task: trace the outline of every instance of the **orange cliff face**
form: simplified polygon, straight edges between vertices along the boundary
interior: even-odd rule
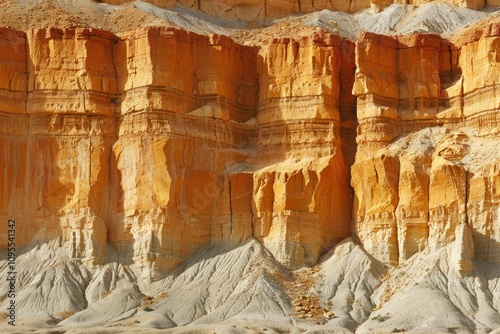
[[[439,75],[439,62],[440,38],[432,35],[416,35],[397,38],[366,33],[358,40],[356,53],[357,71],[353,91],[358,97],[358,149],[355,163],[352,169],[353,176],[351,182],[355,191],[354,212],[356,233],[369,251],[382,261],[397,263],[399,258],[405,259],[425,247],[428,221],[427,208],[428,185],[422,178],[422,166],[412,164],[414,151],[409,152],[408,163],[404,162],[404,157],[385,153],[384,149],[393,142],[395,138],[405,133],[412,132],[432,125],[438,111],[440,86]],[[409,239],[404,235],[411,235],[415,239],[407,245]],[[400,180],[407,172],[409,179]]]
[[[115,195],[110,205],[109,240],[117,249],[131,255],[133,262],[151,262],[163,269],[170,269],[189,256],[201,245],[224,242],[242,242],[251,236],[251,222],[247,219],[232,219],[232,200],[240,189],[231,186],[230,170],[233,165],[244,162],[250,154],[243,149],[251,149],[255,144],[255,126],[244,123],[255,116],[257,84],[256,69],[256,52],[255,48],[239,46],[223,35],[208,37],[171,29],[148,29],[135,31],[124,37],[113,48],[118,81],[119,99],[116,111],[117,122],[116,141],[113,145],[111,163],[115,172],[111,175],[110,192]]]
[[[201,245],[242,242],[254,236],[283,264],[292,269],[315,264],[323,253],[353,233],[372,256],[385,263],[396,264],[427,248],[436,249],[458,239],[457,269],[467,271],[474,256],[493,262],[498,261],[499,167],[500,155],[495,144],[498,136],[497,65],[498,25],[491,25],[465,33],[449,42],[436,35],[416,34],[392,38],[364,32],[356,44],[321,31],[304,38],[276,38],[259,48],[240,45],[221,35],[203,36],[170,28],[146,28],[118,36],[95,29],[40,29],[23,33],[3,28],[0,35],[2,75],[0,79],[0,129],[2,184],[0,191],[0,219],[16,218],[19,246],[56,240],[69,255],[91,265],[103,263],[112,246],[124,261],[146,269],[147,274],[170,270],[192,255]],[[0,234],[8,233],[2,224]]]
[[[5,51],[0,54],[0,63],[2,75],[0,81],[0,147],[2,147],[0,162],[1,175],[0,200],[0,219],[6,222],[9,218],[17,217],[21,220],[27,219],[27,201],[23,198],[26,194],[26,164],[28,119],[26,113],[27,81],[26,40],[24,33],[6,29],[0,29],[0,48]],[[7,235],[7,224],[2,224],[0,231],[1,235]],[[27,234],[29,229],[25,228],[24,233],[25,243],[30,238]],[[7,247],[6,237],[0,244],[2,248]]]
[[[9,90],[12,94],[3,105],[2,114],[3,166],[2,217],[15,218],[18,222],[18,245],[24,245],[30,242],[41,242],[58,238],[67,245],[71,255],[93,262],[99,262],[105,254],[106,232],[106,183],[108,172],[109,147],[114,133],[114,107],[111,102],[116,93],[116,82],[111,52],[115,37],[108,33],[85,29],[69,31],[52,29],[31,31],[27,35],[3,29],[2,41],[6,48],[13,48],[6,53],[10,58],[19,57],[6,62],[6,72],[11,75]]]
[[[362,35],[357,45],[357,71],[354,92],[358,97],[358,151],[352,171],[352,184],[355,190],[354,213],[355,232],[367,250],[379,260],[389,263],[400,263],[427,247],[437,249],[468,233],[462,233],[464,225],[473,231],[476,257],[497,263],[497,223],[499,210],[498,165],[500,158],[496,142],[499,131],[498,103],[495,93],[498,83],[497,57],[498,25],[491,25],[456,39],[452,44],[436,36],[416,35],[395,38],[368,34]],[[471,268],[461,262],[461,268]],[[394,61],[382,62],[384,58]]]
[[[352,114],[351,93],[345,91],[345,87],[351,87],[354,69],[354,55],[351,43],[331,34],[316,34],[310,38],[294,39],[275,39],[268,48],[260,51],[260,98],[257,118],[258,132],[257,153],[253,161],[258,168],[253,177],[254,211],[254,236],[261,240],[277,259],[291,268],[314,264],[320,255],[335,244],[350,235],[350,208],[351,196],[349,190],[347,161],[352,153],[347,150],[343,151],[343,143],[355,140],[349,121]]]
[[[0,161],[3,167],[0,217],[17,219],[18,246],[57,240],[70,256],[91,265],[103,263],[111,245],[126,262],[155,270],[170,270],[204,244],[240,243],[253,236],[260,240],[280,262],[291,268],[314,264],[323,252],[350,234],[350,200],[347,159],[353,160],[354,156],[349,143],[354,141],[354,97],[349,93],[354,77],[354,45],[333,35],[321,35],[299,40],[276,40],[266,49],[242,46],[223,36],[202,36],[174,29],[152,28],[133,31],[119,38],[105,31],[79,28],[31,30],[26,34],[6,29],[2,30],[1,42],[6,52],[2,54],[4,71],[9,76],[2,81],[1,101],[3,157]]]

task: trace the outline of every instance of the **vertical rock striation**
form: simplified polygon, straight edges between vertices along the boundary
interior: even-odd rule
[[[248,159],[247,149],[255,145],[256,126],[244,123],[255,116],[257,84],[256,69],[256,49],[235,44],[225,36],[202,36],[174,29],[153,28],[134,31],[120,40],[114,47],[114,57],[117,73],[119,100],[117,108],[117,139],[112,148],[112,165],[115,172],[112,176],[111,192],[116,195],[111,207],[110,241],[122,251],[131,255],[133,262],[151,263],[162,269],[170,269],[189,256],[201,245],[220,242],[241,242],[252,236],[250,212],[245,210],[246,218],[232,216],[233,201],[236,211],[243,210],[235,197],[246,196],[238,186],[246,183],[229,172],[232,166]],[[230,186],[233,180],[237,186]]]
[[[119,252],[124,263],[136,264],[153,277],[158,270],[170,270],[204,244],[239,243],[253,236],[266,245],[280,262],[291,268],[314,264],[322,253],[350,234],[349,163],[354,160],[355,99],[350,92],[354,78],[354,44],[333,35],[320,33],[304,39],[275,39],[267,49],[238,45],[226,36],[205,36],[170,28],[149,28],[132,31],[119,38],[103,30],[79,29],[35,29],[26,34],[3,29],[2,42],[8,50],[3,63],[9,76],[2,83],[2,144],[5,148],[1,162],[5,169],[2,192],[2,217],[16,217],[19,223],[20,245],[57,239],[70,255],[92,265],[101,264],[110,244]]]
[[[399,264],[425,248],[436,249],[451,243],[464,225],[472,232],[475,258],[498,262],[499,170],[500,154],[496,148],[498,129],[498,25],[492,24],[447,41],[436,35],[417,34],[394,37],[363,33],[356,44],[319,30],[307,37],[276,38],[259,48],[241,45],[222,35],[203,36],[171,28],[143,28],[120,36],[94,29],[39,29],[23,33],[7,29],[0,30],[2,76],[0,80],[0,139],[3,149],[0,217],[19,220],[19,245],[58,239],[69,255],[93,266],[102,262],[110,245],[119,251],[124,262],[136,264],[153,277],[157,271],[170,270],[204,244],[239,243],[254,236],[284,265],[293,269],[316,263],[320,255],[350,234],[352,220],[355,234],[370,254],[385,263]],[[353,202],[349,180],[355,193]]]
[[[0,219],[4,221],[16,217],[20,220],[27,220],[27,203],[23,198],[26,194],[27,184],[26,180],[27,164],[26,160],[27,144],[26,137],[28,129],[28,119],[26,113],[27,79],[26,38],[24,33],[9,29],[4,28],[0,30],[0,48],[4,51],[0,53],[0,66],[2,75],[0,77],[0,145],[2,149],[0,155],[0,171],[2,169],[0,187]],[[0,233],[3,237],[0,243],[1,248],[7,248],[7,224],[0,224]],[[30,229],[27,225],[18,240],[25,243],[29,238]]]
[[[420,250],[428,246],[432,249],[440,248],[454,240],[457,226],[464,223],[472,229],[478,256],[490,260],[497,253],[493,238],[485,235],[495,235],[494,219],[497,215],[498,200],[489,194],[496,192],[491,182],[498,176],[495,168],[500,158],[494,144],[498,131],[498,103],[495,94],[498,79],[496,53],[499,27],[491,25],[461,36],[451,43],[437,36],[416,34],[402,37],[389,37],[365,33],[360,36],[356,52],[357,70],[353,91],[358,97],[358,151],[352,171],[352,185],[355,190],[354,215],[356,233],[369,252],[385,263],[401,263]]]
[[[20,57],[16,67],[7,62],[12,77],[9,89],[17,98],[24,98],[10,107],[6,105],[5,112],[9,113],[4,120],[4,128],[16,131],[13,139],[18,145],[4,145],[13,148],[4,151],[5,171],[3,184],[13,184],[5,192],[9,199],[4,202],[8,205],[1,213],[19,221],[18,242],[21,246],[32,241],[44,242],[56,238],[67,245],[72,255],[90,263],[99,263],[105,251],[106,235],[105,221],[107,165],[109,153],[109,139],[113,136],[114,110],[110,98],[116,94],[116,82],[111,50],[115,37],[109,33],[88,29],[65,30],[53,29],[40,29],[23,34],[8,32],[10,38],[17,35],[16,41],[7,46],[16,48],[7,55]]]
[[[348,156],[353,152],[343,151],[343,141],[349,141],[353,137],[349,130],[352,112],[346,88],[351,84],[353,56],[351,44],[335,35],[319,34],[298,40],[290,38],[275,39],[268,48],[260,51],[260,97],[257,120],[258,128],[258,140],[255,164],[263,167],[254,172],[254,236],[261,240],[279,261],[292,268],[314,264],[320,255],[336,243],[350,235],[350,214],[349,209],[351,198],[349,191],[347,166],[344,153]],[[347,95],[341,98],[341,92]]]

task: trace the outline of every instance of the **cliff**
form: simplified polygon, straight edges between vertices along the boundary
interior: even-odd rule
[[[170,270],[188,258],[200,245],[243,242],[252,236],[263,242],[279,261],[291,268],[315,264],[322,253],[350,234],[350,196],[348,182],[348,164],[344,158],[353,159],[348,144],[354,141],[352,125],[342,119],[353,121],[353,99],[345,96],[352,84],[354,65],[354,45],[334,35],[316,35],[309,38],[276,40],[265,50],[238,45],[224,36],[202,36],[175,29],[155,28],[136,30],[119,38],[103,31],[82,28],[33,30],[25,34],[3,29],[4,42],[11,48],[18,48],[6,62],[6,73],[13,73],[5,84],[6,100],[16,108],[6,104],[4,114],[5,164],[2,217],[13,217],[22,222],[18,243],[22,246],[34,241],[41,243],[56,239],[75,257],[96,265],[102,263],[108,242],[133,263],[155,270]],[[345,77],[338,77],[338,71],[348,73]]]
[[[316,34],[311,37],[298,40],[289,38],[273,40],[269,47],[259,53],[260,98],[257,113],[257,148],[253,162],[256,167],[253,180],[253,191],[254,237],[262,241],[279,261],[292,268],[313,264],[331,246],[350,235],[350,195],[348,185],[348,162],[350,153],[346,147],[354,140],[353,134],[343,120],[351,118],[353,109],[349,100],[354,68],[353,44],[336,36]],[[341,72],[348,75],[339,76]]]
[[[354,207],[356,232],[366,249],[377,258],[388,263],[401,263],[427,246],[437,249],[455,240],[455,228],[460,224],[469,224],[475,236],[477,256],[489,261],[496,258],[495,225],[498,202],[495,188],[499,155],[494,144],[498,134],[498,102],[495,95],[498,80],[495,43],[498,37],[498,26],[494,24],[459,37],[452,43],[442,40],[438,36],[416,35],[395,38],[370,34],[362,35],[357,45],[357,68],[354,92],[358,97],[358,148],[352,181],[356,196]]]
[[[28,329],[46,326],[68,330],[91,326],[117,327],[123,333],[131,326],[205,332],[221,331],[290,332],[314,331],[391,332],[398,330],[488,332],[500,326],[500,231],[497,225],[500,213],[499,88],[498,44],[500,29],[499,16],[473,11],[486,3],[470,1],[452,3],[471,8],[461,12],[449,4],[409,5],[365,1],[335,2],[166,2],[153,4],[178,10],[180,14],[137,1],[120,7],[86,2],[87,8],[107,8],[93,24],[130,12],[154,10],[155,20],[116,31],[66,24],[26,29],[0,28],[0,221],[15,220],[18,319]],[[406,24],[411,14],[418,18],[430,9],[464,16],[453,29],[440,27],[447,20],[431,18],[420,28]],[[0,280],[7,281],[11,274],[8,262],[9,224],[0,224]],[[352,12],[369,8],[354,15],[324,11],[303,17],[240,25],[227,17],[252,20],[330,9]],[[0,285],[0,305],[9,306],[9,284]],[[354,22],[378,22],[367,31],[355,26]],[[471,25],[451,35],[445,35],[467,23]],[[426,34],[428,26],[444,34]],[[206,21],[206,14],[226,17]],[[173,15],[170,22],[160,20],[164,14]],[[6,322],[9,314],[0,312],[0,321]],[[395,24],[383,21],[395,14]],[[201,10],[194,13],[178,6]],[[444,316],[433,317],[438,309]]]

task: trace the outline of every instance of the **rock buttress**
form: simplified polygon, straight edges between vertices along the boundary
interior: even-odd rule
[[[400,263],[426,247],[439,248],[455,240],[457,225],[466,224],[472,229],[475,245],[480,251],[476,253],[477,257],[492,260],[497,255],[495,221],[498,214],[498,200],[495,194],[496,166],[500,157],[494,143],[498,135],[498,102],[495,95],[498,79],[496,58],[498,34],[498,25],[491,25],[462,36],[451,43],[432,35],[414,35],[399,37],[388,37],[366,33],[361,35],[356,50],[357,72],[353,91],[358,97],[358,149],[351,182],[355,190],[354,213],[355,232],[370,253],[385,263]]]

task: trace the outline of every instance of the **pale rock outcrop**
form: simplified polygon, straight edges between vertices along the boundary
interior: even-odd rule
[[[429,215],[428,211],[429,193],[429,178],[430,156],[415,152],[409,152],[399,156],[398,204],[396,211],[398,246],[399,260],[403,261],[409,258],[414,254],[426,248],[429,228],[428,225]]]
[[[377,257],[382,262],[393,263],[397,262],[398,256],[398,236],[395,212],[398,205],[398,178],[399,162],[396,156],[387,156],[383,154],[366,161],[356,163],[352,169],[352,185],[355,191],[354,210],[353,214],[356,220],[354,230],[366,249]]]
[[[469,173],[468,182],[469,191],[468,196],[467,211],[470,225],[473,231],[475,252],[476,256],[492,263],[500,263],[500,249],[499,245],[500,237],[499,225],[500,219],[500,164],[498,160],[486,163],[472,173]]]
[[[349,13],[355,13],[364,10],[370,10],[375,13],[393,4],[413,5],[417,6],[432,2],[435,0],[345,0],[339,1],[317,0],[276,0],[272,1],[260,0],[246,0],[242,1],[226,0],[219,1],[213,0],[200,0],[196,1],[192,0],[144,0],[144,1],[156,6],[164,8],[171,8],[175,6],[180,6],[200,11],[211,16],[227,17],[246,21],[263,20],[269,18],[277,18],[292,14],[309,13],[326,9],[334,11],[339,11]],[[444,0],[443,2],[457,6],[477,10],[484,8],[486,6],[499,6],[498,0]],[[125,4],[134,1],[130,0],[104,0],[105,3],[116,5]]]
[[[460,273],[467,274],[471,272],[473,268],[474,264],[473,262],[474,258],[474,243],[471,229],[465,224],[460,224],[456,226],[455,237],[455,241],[454,248],[452,252],[452,259],[455,263],[456,270]]]
[[[432,163],[430,171],[429,196],[429,245],[434,249],[442,247],[454,240],[457,225],[467,223],[466,210],[466,188],[467,172],[463,165],[459,163],[464,156],[463,152],[464,146],[461,145],[460,141],[468,140],[468,137],[461,133],[455,133],[451,136],[447,136],[440,141],[436,147],[432,159]]]

